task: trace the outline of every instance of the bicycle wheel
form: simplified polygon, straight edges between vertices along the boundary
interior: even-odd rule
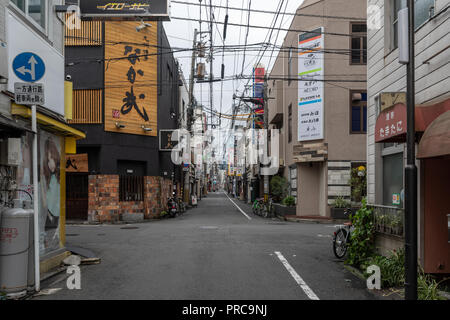
[[[334,242],[333,240],[333,250],[334,254],[338,259],[342,259],[346,255],[347,251],[347,246],[346,239],[347,233],[348,232],[343,229],[341,229],[336,233],[336,237]]]

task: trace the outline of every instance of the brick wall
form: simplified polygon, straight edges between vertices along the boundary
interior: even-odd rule
[[[89,196],[88,217],[88,221],[93,223],[100,222],[100,223],[107,222],[115,222],[119,221],[120,208],[119,201],[119,175],[89,175]]]
[[[167,210],[167,201],[171,194],[172,186],[172,181],[168,179],[164,179],[160,177],[144,177],[144,201],[119,202],[119,175],[91,175],[89,178],[89,200],[88,219],[89,223],[93,223],[116,222],[125,220],[137,221],[145,219],[150,219],[158,217],[161,211]]]

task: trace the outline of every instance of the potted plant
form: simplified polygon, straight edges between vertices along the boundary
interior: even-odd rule
[[[296,202],[294,197],[292,196],[286,196],[281,202],[281,204],[274,204],[275,213],[278,215],[282,216],[291,215],[296,215]]]
[[[351,203],[349,201],[345,200],[345,198],[340,196],[336,198],[331,206],[331,217],[335,219],[347,219],[350,217],[345,216],[344,211],[345,213],[345,209],[351,207]]]

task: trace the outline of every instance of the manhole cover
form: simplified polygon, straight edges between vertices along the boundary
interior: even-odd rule
[[[100,233],[96,235],[100,236],[105,236],[107,234],[103,233]]]
[[[79,234],[67,234],[65,235],[70,237],[73,236],[71,237],[78,236],[79,236]]]
[[[122,227],[119,229],[130,230],[138,229],[138,227],[130,226],[129,226],[125,226],[127,227]]]
[[[216,226],[202,226],[199,228],[204,229],[218,229],[218,227]]]

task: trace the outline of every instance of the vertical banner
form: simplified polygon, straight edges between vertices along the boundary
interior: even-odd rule
[[[158,132],[157,123],[157,93],[158,79],[157,74],[158,70],[157,57],[157,34],[158,22],[154,22],[143,30],[137,31],[136,27],[140,24],[136,22],[108,21],[105,24],[105,48],[105,94],[104,123],[105,131],[150,136],[157,136]]]
[[[260,65],[254,67],[253,72],[253,98],[260,104],[255,104],[253,112],[256,114],[254,118],[254,128],[264,128],[264,122],[263,118],[264,114],[264,88],[265,68]]]
[[[298,141],[306,141],[324,139],[323,121],[324,107],[324,84],[323,80],[324,72],[324,37],[323,32],[324,28],[321,27],[313,31],[305,33],[299,35],[299,41],[298,50],[299,48],[298,71],[299,79],[298,86],[299,90],[298,99]]]

